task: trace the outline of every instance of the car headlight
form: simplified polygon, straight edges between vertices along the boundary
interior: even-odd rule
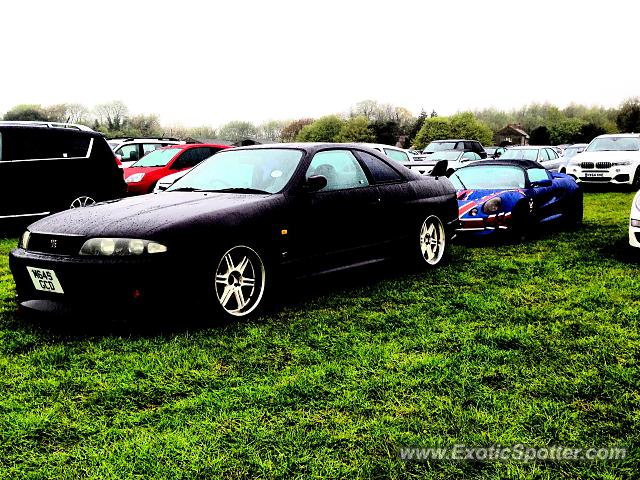
[[[488,201],[483,204],[482,210],[484,213],[491,214],[495,213],[499,211],[501,207],[501,199],[500,197],[496,197]]]
[[[137,173],[127,177],[125,180],[126,183],[137,183],[141,181],[145,175],[145,173]]]
[[[19,239],[18,248],[25,249],[27,249],[29,241],[30,235],[30,231],[26,230]]]
[[[167,247],[159,243],[138,239],[116,238],[93,238],[86,241],[80,249],[80,255],[107,256],[120,256],[141,255],[145,253],[150,254],[163,253],[167,251]]]
[[[631,165],[631,161],[621,161],[617,162],[612,162],[612,166],[626,166]]]
[[[637,210],[640,210],[640,194],[638,194],[635,196],[634,203]],[[29,232],[24,232],[27,233]]]

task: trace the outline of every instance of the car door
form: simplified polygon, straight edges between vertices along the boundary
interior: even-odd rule
[[[527,174],[530,188],[532,191],[533,202],[535,216],[542,221],[558,213],[560,206],[559,202],[561,198],[561,192],[557,185],[553,182],[551,173],[543,168],[533,168],[527,170]]]
[[[355,263],[367,257],[369,252],[382,241],[375,226],[376,217],[380,208],[380,197],[376,185],[371,185],[364,171],[353,153],[347,149],[332,149],[315,153],[305,174],[305,180],[313,176],[324,176],[327,180],[327,185],[319,191],[306,193],[303,186],[293,200],[294,204],[293,221],[290,230],[290,260],[306,262],[305,269],[324,270],[347,264]]]
[[[406,204],[414,198],[414,192],[402,175],[394,168],[372,154],[361,150],[354,150],[365,168],[370,179],[377,187],[380,200],[380,205],[376,208],[378,212],[375,219],[376,237],[381,239],[382,244],[395,243],[406,235],[407,227],[411,225],[410,211]]]

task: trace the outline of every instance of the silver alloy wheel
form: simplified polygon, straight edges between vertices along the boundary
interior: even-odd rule
[[[215,289],[217,298],[220,305],[227,314],[239,317],[247,315],[257,308],[263,296],[265,287],[265,270],[263,262],[256,251],[246,246],[235,246],[227,251],[221,258],[218,264],[215,275]]]
[[[425,219],[421,226],[419,238],[420,249],[422,257],[427,264],[433,266],[438,264],[441,260],[444,254],[445,250],[446,239],[443,225],[438,217],[433,215]]]
[[[94,199],[88,196],[80,196],[71,202],[70,207],[71,208],[79,208],[84,207],[95,204],[96,203]]]

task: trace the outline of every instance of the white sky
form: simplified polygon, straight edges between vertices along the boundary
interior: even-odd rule
[[[572,102],[616,107],[625,97],[640,95],[640,68],[637,45],[640,4],[637,0],[599,2],[478,0],[350,1],[259,0],[213,1],[79,0],[51,1],[19,0],[2,2],[0,6],[0,41],[3,46],[0,73],[0,114],[20,103],[82,103],[88,107],[114,100],[123,100],[132,114],[157,113],[164,125],[217,126],[231,120],[248,120],[257,123],[269,119],[288,119],[346,112],[350,106],[366,98],[405,107],[417,115],[421,108],[441,114],[493,106],[506,110],[532,102],[552,102],[562,107]]]

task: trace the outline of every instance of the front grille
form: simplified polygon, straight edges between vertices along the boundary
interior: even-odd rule
[[[37,252],[61,255],[77,255],[84,242],[84,237],[59,235],[41,234],[31,233],[29,240],[27,250]]]
[[[590,182],[608,182],[612,179],[609,177],[580,177],[580,180]]]
[[[582,169],[590,169],[594,168],[594,163],[592,162],[582,162],[580,165]]]
[[[611,162],[597,162],[596,164],[596,168],[601,169],[608,169],[612,167],[613,166]]]

